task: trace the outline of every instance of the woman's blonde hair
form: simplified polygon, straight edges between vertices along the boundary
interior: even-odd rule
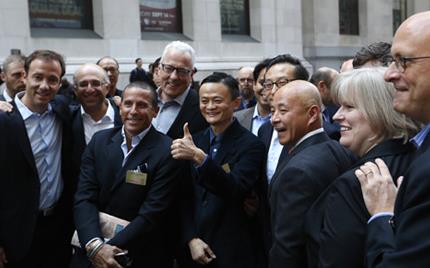
[[[383,139],[398,138],[402,137],[406,140],[417,133],[420,129],[421,125],[402,114],[394,110],[393,105],[393,101],[395,90],[393,84],[384,80],[384,73],[387,68],[381,67],[367,68],[355,69],[348,72],[341,73],[336,79],[332,87],[332,96],[335,102],[340,103],[345,102],[357,108],[363,115],[377,135]]]

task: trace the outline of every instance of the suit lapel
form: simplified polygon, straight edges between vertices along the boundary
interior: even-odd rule
[[[278,163],[278,166],[270,182],[269,187],[269,199],[271,194],[273,185],[278,178],[282,174],[282,170],[286,167],[288,163],[294,156],[310,146],[324,142],[330,140],[326,133],[322,132],[314,135],[308,138],[303,141],[296,147],[290,152],[289,152],[285,158],[282,162]],[[287,149],[288,148],[284,147],[283,151]]]
[[[152,127],[145,136],[140,142],[134,149],[134,151],[130,154],[128,158],[124,164],[119,170],[115,177],[111,190],[112,191],[126,180],[124,180],[127,170],[136,170],[137,166],[147,162],[147,159],[150,157],[151,151],[154,146],[153,140],[155,137],[155,131],[153,127]],[[120,148],[122,141],[122,137],[118,147],[122,157],[122,151]],[[119,162],[122,164],[123,156]]]
[[[27,132],[24,121],[14,102],[12,102],[13,108],[12,112],[11,113],[11,129],[16,130],[16,133],[13,134],[14,136],[15,134],[21,149],[34,173],[38,178],[38,173],[36,168],[34,156],[32,151],[31,144],[28,137]]]

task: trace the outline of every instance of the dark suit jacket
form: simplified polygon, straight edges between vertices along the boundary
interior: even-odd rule
[[[76,106],[70,106],[72,121],[72,127],[74,143],[72,154],[73,164],[75,170],[74,172],[74,176],[78,177],[80,169],[82,155],[86,147],[85,135],[83,121],[81,111],[81,104]],[[122,122],[120,116],[118,107],[114,103],[110,98],[109,102],[110,101],[115,113],[114,124],[115,127],[122,126]]]
[[[391,268],[406,267],[430,267],[430,234],[429,230],[430,222],[430,179],[429,181],[430,168],[429,164],[430,158],[430,148],[420,147],[417,156],[404,174],[404,179],[398,193],[395,206],[393,222],[389,225],[389,217],[381,217],[374,220],[368,224],[367,243],[366,247],[367,251],[367,267],[387,267]],[[428,145],[429,136],[427,136],[422,146]]]
[[[261,188],[264,189],[259,197],[260,200],[260,204],[258,212],[258,218],[261,226],[262,236],[263,237],[266,259],[268,259],[269,251],[272,245],[272,238],[270,220],[270,210],[268,196],[268,190],[269,186],[266,174],[266,166],[263,173],[264,180],[261,180],[262,183]],[[270,121],[268,121],[261,126],[258,132],[258,137],[262,140],[266,147],[265,154],[267,158],[270,147],[273,131],[273,127]],[[283,162],[287,158],[288,154],[288,149],[285,145],[282,150],[278,160],[277,169],[281,167]]]
[[[120,146],[123,141],[120,127],[97,132],[86,149],[82,159],[81,171],[78,188],[75,198],[75,206],[74,211],[76,227],[82,247],[91,239],[95,237],[102,237],[99,224],[98,215],[99,211],[130,221],[129,225],[108,242],[122,249],[127,249],[133,261],[133,267],[167,267],[166,248],[166,237],[167,219],[171,205],[175,197],[175,191],[181,178],[181,162],[173,159],[170,153],[171,139],[157,131],[152,127],[130,155],[124,166],[122,166],[123,156]],[[145,186],[128,183],[125,180],[127,170],[137,170],[137,166],[148,175]],[[89,263],[85,255],[81,253],[74,258],[74,267],[88,267]]]
[[[203,165],[195,171],[193,190],[188,196],[191,196],[190,203],[184,205],[183,245],[186,253],[185,267],[201,267],[191,260],[187,244],[193,238],[198,237],[208,244],[217,257],[208,267],[233,267],[237,268],[244,267],[259,267],[258,262],[261,255],[261,242],[254,232],[255,228],[254,222],[245,212],[243,208],[243,202],[246,195],[256,188],[259,183],[260,173],[264,164],[264,146],[254,135],[244,128],[236,120],[225,130],[221,145],[214,159],[208,157]],[[210,144],[209,128],[193,136],[196,146],[208,153]],[[229,170],[225,169],[228,164]]]
[[[191,134],[196,133],[206,128],[208,125],[206,121],[203,117],[200,112],[199,103],[199,98],[197,93],[193,90],[189,90],[189,92],[184,102],[178,115],[175,120],[166,134],[173,139],[182,138],[183,136],[183,125],[188,121],[188,126]]]
[[[0,182],[0,246],[4,247],[9,261],[19,261],[28,253],[33,238],[35,226],[37,222],[39,213],[40,181],[24,121],[14,102],[12,101],[13,111],[9,113],[0,112],[0,129],[2,134],[0,141],[0,167],[2,171]],[[51,103],[54,113],[61,122],[62,126],[61,171],[64,186],[62,195],[56,205],[56,212],[63,214],[65,225],[52,232],[58,232],[58,236],[64,236],[64,243],[55,247],[68,247],[73,228],[71,210],[74,190],[76,187],[76,183],[71,176],[70,158],[71,152],[71,133],[70,120],[68,108],[62,98],[57,97]]]
[[[365,253],[365,243],[367,224],[370,216],[364,203],[361,191],[361,186],[354,173],[357,168],[369,161],[373,161],[377,158],[381,158],[387,165],[394,179],[396,179],[405,172],[413,158],[413,154],[415,149],[411,143],[403,144],[403,140],[396,139],[384,141],[373,148],[364,156],[348,171],[340,176],[318,199],[309,211],[306,218],[306,231],[310,237],[308,245],[308,267],[337,267],[341,268],[346,267],[364,267]]]
[[[269,186],[269,198],[271,213],[271,221],[273,241],[269,257],[269,267],[275,268],[280,267],[298,268],[306,267],[306,255],[304,231],[303,227],[305,214],[319,195],[333,180],[349,168],[352,163],[350,153],[337,142],[332,140],[324,133],[319,133],[306,139],[290,152],[282,167],[277,170],[274,175]]]

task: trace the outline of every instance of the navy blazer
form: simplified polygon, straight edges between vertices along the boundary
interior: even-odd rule
[[[29,251],[39,213],[40,181],[30,142],[23,119],[14,102],[12,102],[13,110],[9,113],[0,112],[0,129],[2,134],[0,141],[0,169],[2,173],[0,181],[0,245],[5,249],[8,261],[20,261]],[[64,100],[57,96],[51,103],[54,113],[61,123],[62,127],[61,165],[61,174],[64,185],[62,194],[56,205],[56,213],[60,213],[64,219],[64,225],[59,230],[58,236],[64,236],[64,245],[54,245],[58,247],[70,247],[69,243],[73,229],[73,223],[71,210],[74,191],[77,183],[71,175],[71,131],[68,107]]]
[[[428,148],[430,136],[428,135],[419,150],[417,156],[404,174],[404,179],[398,192],[394,210],[394,216],[390,224],[389,217],[381,217],[374,220],[367,225],[368,229],[366,246],[367,252],[367,267],[390,268],[406,267],[410,268],[421,267],[430,267],[430,234],[429,230],[430,222],[430,179],[429,181],[430,168],[429,164],[430,158],[430,148]]]
[[[187,256],[184,267],[201,267],[192,261],[189,253],[188,242],[193,238],[198,237],[208,244],[217,257],[208,267],[233,267],[240,268],[259,267],[258,262],[261,257],[261,242],[254,232],[255,228],[253,219],[246,214],[243,208],[244,197],[259,186],[260,173],[264,165],[264,144],[235,120],[224,132],[220,147],[214,159],[208,156],[203,165],[195,171],[193,190],[189,193],[190,203],[184,205],[183,246]],[[210,137],[209,128],[193,136],[196,146],[208,154],[210,147]]]
[[[81,105],[71,105],[70,108],[72,121],[73,141],[74,144],[72,152],[73,165],[75,170],[74,172],[74,176],[78,177],[79,175],[80,168],[82,155],[87,145],[85,139],[85,134],[82,116],[81,111]],[[122,121],[119,113],[119,109],[113,101],[114,100],[110,99],[109,100],[114,110],[115,115],[114,118],[114,127],[122,126]]]
[[[309,211],[306,218],[306,231],[309,237],[307,248],[308,248],[308,267],[337,267],[341,268],[346,267],[364,267],[365,253],[364,249],[366,236],[367,222],[370,217],[366,207],[362,196],[360,184],[354,173],[357,168],[369,161],[373,161],[377,158],[381,158],[387,165],[394,179],[396,179],[406,171],[414,156],[415,147],[411,143],[404,144],[402,139],[391,139],[383,142],[374,147],[353,166],[350,170],[340,176],[318,199]]]
[[[336,141],[330,139],[325,132],[313,135],[302,142],[290,152],[282,167],[277,170],[274,175],[269,186],[269,198],[271,214],[272,244],[269,255],[269,267],[282,267],[297,268],[306,267],[306,253],[304,231],[303,227],[305,214],[319,195],[333,180],[348,169],[353,162],[353,159],[348,151]]]
[[[166,134],[173,139],[183,138],[183,127],[186,122],[188,122],[188,126],[191,134],[194,134],[207,128],[208,124],[201,114],[199,106],[199,98],[196,90],[190,89],[188,94],[182,106],[178,115],[174,121]]]
[[[112,238],[108,243],[129,251],[129,255],[133,260],[133,267],[168,267],[168,261],[166,249],[168,223],[167,219],[169,215],[172,203],[176,196],[176,189],[181,179],[181,165],[182,161],[174,160],[170,153],[171,139],[157,131],[151,126],[150,130],[135,148],[122,167],[123,153],[120,146],[123,141],[121,133],[121,127],[105,130],[96,133],[84,152],[78,188],[75,198],[74,216],[79,238],[82,246],[95,237],[102,237],[100,229],[98,215],[99,211],[130,221],[129,225]],[[135,170],[139,167],[147,176],[146,185],[137,185],[126,182],[126,171]],[[82,250],[74,258],[72,266],[77,267],[89,267],[89,262]]]

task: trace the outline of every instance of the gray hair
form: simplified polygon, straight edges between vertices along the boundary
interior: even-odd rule
[[[184,42],[180,41],[174,41],[170,43],[164,48],[164,50],[161,58],[161,62],[163,62],[166,55],[170,50],[174,50],[179,51],[190,56],[193,67],[195,63],[195,50],[188,44]]]
[[[332,95],[335,101],[339,103],[346,102],[357,108],[363,115],[377,135],[383,139],[398,138],[402,137],[406,139],[416,134],[420,130],[420,125],[404,115],[394,110],[393,105],[393,101],[395,90],[393,84],[384,80],[384,74],[387,68],[381,67],[369,68],[355,69],[348,72],[341,73],[334,82]]]
[[[23,68],[24,67],[25,61],[25,57],[21,55],[9,55],[4,61],[2,67],[5,74],[8,70],[10,64],[13,63],[17,63],[22,64]]]

